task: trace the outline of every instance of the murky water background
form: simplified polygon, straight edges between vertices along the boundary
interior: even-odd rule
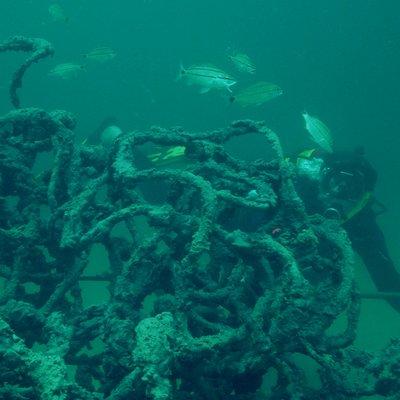
[[[226,126],[230,121],[243,118],[264,120],[279,133],[288,154],[312,145],[303,127],[301,113],[306,110],[319,116],[331,128],[337,149],[350,149],[358,145],[365,146],[367,156],[379,172],[377,196],[389,209],[380,219],[393,258],[400,269],[400,166],[399,162],[400,142],[399,116],[400,96],[400,2],[393,0],[335,0],[202,0],[120,0],[112,2],[101,0],[59,0],[69,18],[68,22],[53,22],[47,10],[53,2],[45,0],[1,0],[0,5],[0,41],[14,35],[42,37],[52,42],[56,49],[55,58],[40,63],[27,73],[21,95],[22,105],[73,111],[78,119],[77,136],[83,139],[107,116],[115,116],[123,130],[141,129],[153,125],[171,126],[180,124],[189,130],[210,129]],[[278,83],[284,90],[284,95],[260,107],[243,109],[216,92],[203,95],[175,80],[179,66],[207,61],[233,72],[232,66],[226,56],[229,49],[240,50],[251,56],[257,67],[256,79]],[[357,344],[370,349],[378,348],[392,336],[400,336],[400,316],[382,301],[365,299]],[[24,57],[19,54],[0,54],[0,113],[4,115],[10,108],[7,95],[7,85],[13,70]],[[55,65],[66,62],[86,63],[86,70],[73,79],[63,80],[47,76]],[[99,46],[109,46],[117,52],[116,58],[104,64],[87,62],[82,55]],[[356,273],[361,290],[375,290],[363,266],[359,263]],[[244,157],[260,156],[259,144],[250,140],[239,145]],[[86,300],[88,304],[104,300],[86,283]],[[93,268],[104,268],[101,248],[93,252]],[[244,85],[250,77],[242,76],[241,80]]]

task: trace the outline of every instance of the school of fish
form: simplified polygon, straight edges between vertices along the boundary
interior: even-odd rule
[[[185,67],[181,64],[177,79],[188,85],[197,87],[200,94],[204,94],[213,91],[227,94],[229,101],[242,107],[258,107],[282,95],[284,91],[279,85],[262,80],[258,80],[243,87],[234,75],[217,66],[210,63],[200,63]],[[98,46],[81,55],[82,62],[63,62],[53,67],[49,72],[49,76],[65,80],[76,77],[82,72],[86,71],[91,63],[103,63],[113,60],[117,54],[110,46]],[[307,113],[303,113],[305,128],[308,132],[312,141],[325,151],[332,152],[333,140],[329,128],[318,118]],[[237,74],[245,76],[256,76],[257,67],[251,57],[243,52],[237,50],[228,52],[227,57]],[[49,6],[48,11],[51,21],[58,23],[68,23],[70,19],[68,14],[59,3],[54,3]],[[233,89],[238,87],[237,91]]]

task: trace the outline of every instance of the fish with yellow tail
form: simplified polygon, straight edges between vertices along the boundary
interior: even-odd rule
[[[158,166],[163,166],[176,164],[180,161],[185,158],[185,153],[186,149],[185,146],[175,146],[173,147],[161,148],[157,148],[155,152],[148,155],[147,154],[147,158],[153,163]]]

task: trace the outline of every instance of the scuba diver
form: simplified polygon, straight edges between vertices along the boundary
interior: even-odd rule
[[[296,186],[299,194],[305,204],[307,211],[311,213],[319,212],[329,218],[338,219],[348,234],[354,250],[362,259],[377,289],[381,292],[396,292],[400,294],[400,275],[390,257],[386,244],[384,235],[375,218],[385,211],[385,207],[374,198],[373,193],[377,180],[377,172],[366,159],[362,149],[357,149],[353,151],[326,153],[319,154],[317,150],[305,151],[298,156],[296,164]],[[400,312],[400,297],[386,299],[396,311]]]
[[[373,194],[377,180],[377,172],[366,159],[362,148],[354,151],[327,153],[313,149],[302,152],[297,156],[296,167],[296,188],[309,214],[318,213],[328,218],[338,219],[348,234],[354,250],[362,259],[378,291],[385,293],[397,292],[399,297],[387,298],[388,302],[396,311],[400,312],[400,276],[389,254],[386,244],[384,235],[375,218],[385,210],[384,206],[375,199]],[[140,150],[136,150],[135,157],[139,168],[151,168],[155,166],[181,165],[185,163],[184,159],[185,149],[182,145],[160,149],[150,154],[143,154]],[[160,182],[150,182],[138,186],[147,199],[157,202],[163,201],[166,190],[160,190]],[[115,118],[107,118],[91,136],[90,142],[103,142],[106,135],[111,127],[115,128]],[[261,217],[258,213],[254,219],[246,217],[246,223],[254,225],[251,221],[255,219],[260,223]],[[252,231],[254,226],[247,226]]]
[[[339,220],[349,237],[354,251],[361,257],[377,289],[395,310],[400,312],[400,276],[389,254],[384,235],[375,218],[387,209],[374,198],[373,194],[378,178],[377,173],[370,163],[366,160],[363,149],[359,148],[353,151],[348,151],[328,153],[320,153],[315,149],[302,152],[297,158],[295,183],[297,191],[302,199],[309,214],[318,213],[323,215],[327,218]],[[155,165],[163,165],[178,162],[184,155],[184,147],[168,148],[147,157]],[[254,230],[254,220],[259,221],[263,219],[257,212],[255,218],[246,216],[247,229]],[[398,293],[399,297],[389,296],[394,293]]]

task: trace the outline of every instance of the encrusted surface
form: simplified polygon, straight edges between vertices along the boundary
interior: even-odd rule
[[[0,118],[0,275],[5,281],[0,301],[0,398],[15,400],[64,399],[244,400],[263,399],[356,399],[377,393],[397,400],[400,387],[400,349],[397,341],[379,354],[369,354],[352,347],[359,313],[359,299],[354,289],[351,248],[345,233],[338,224],[318,216],[308,217],[292,183],[290,164],[285,160],[276,135],[262,124],[241,120],[224,130],[191,134],[181,129],[155,129],[121,135],[111,147],[77,145],[73,132],[75,121],[68,113],[58,111],[50,113],[37,109],[21,109]],[[231,138],[249,133],[266,135],[277,155],[272,161],[245,162],[235,159],[225,151],[224,143]],[[186,168],[139,168],[135,151],[148,141],[160,146],[186,146]],[[108,280],[110,297],[106,303],[84,308],[79,281],[88,280]],[[88,277],[84,273],[92,246],[99,243],[107,250],[110,272]],[[309,385],[303,370],[292,360],[295,353],[314,359],[321,384],[317,387]],[[38,153],[53,154],[54,165],[35,175],[33,169]],[[330,335],[327,330],[338,317],[347,315],[347,329],[341,334]],[[276,381],[268,394],[259,390],[263,376],[272,371],[276,374]],[[112,229],[123,221],[131,237],[119,237],[112,234]],[[142,305],[150,294],[155,301],[149,316],[142,315]],[[145,234],[138,229],[138,216],[147,227]],[[94,340],[101,343],[96,352],[88,352]]]

